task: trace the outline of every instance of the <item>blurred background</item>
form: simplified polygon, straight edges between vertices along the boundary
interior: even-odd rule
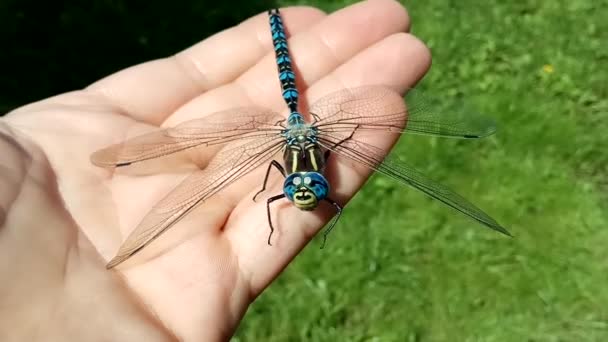
[[[394,151],[421,170],[477,203],[512,232],[516,238],[504,238],[421,194],[376,175],[348,205],[340,222],[332,233],[326,249],[319,251],[320,239],[314,240],[278,280],[252,304],[233,341],[608,341],[608,0],[516,0],[512,1],[428,0],[403,2],[412,17],[412,32],[426,42],[433,52],[433,67],[419,87],[448,104],[461,99],[501,123],[497,135],[478,141],[459,141],[405,135]],[[0,4],[1,33],[0,113],[48,96],[83,87],[112,72],[143,61],[170,55],[269,7],[308,4],[331,12],[355,1],[113,1],[109,0],[40,2],[28,0],[3,0]]]

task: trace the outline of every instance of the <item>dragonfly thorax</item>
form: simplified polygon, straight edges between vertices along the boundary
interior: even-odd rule
[[[312,171],[310,172],[298,172],[288,175],[284,183],[284,192],[287,198],[294,203],[297,208],[304,210],[313,210],[318,206],[318,202],[326,198],[329,191],[329,184],[325,177],[319,172]]]
[[[289,115],[288,121],[288,125],[286,129],[282,132],[283,136],[287,139],[288,144],[291,144],[295,142],[303,143],[306,141],[316,142],[317,130],[312,126],[304,121],[302,117],[297,111]]]
[[[298,172],[306,172],[313,171],[323,173],[325,166],[325,157],[321,148],[315,140],[307,138],[300,139],[296,139],[288,142],[284,151],[284,163],[287,173],[290,174]]]

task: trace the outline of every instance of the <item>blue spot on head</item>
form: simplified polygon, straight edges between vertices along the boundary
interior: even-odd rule
[[[287,179],[284,184],[284,193],[289,200],[293,202],[293,197],[297,188],[296,187],[292,182],[289,182],[288,184]]]
[[[320,172],[298,172],[288,175],[284,182],[284,193],[289,200],[293,202],[295,193],[305,189],[313,193],[318,202],[326,198],[330,189],[329,184],[325,177]]]
[[[329,189],[329,184],[325,177],[321,174],[317,172],[307,172],[306,175],[311,177],[311,183],[309,186],[310,188],[316,196],[317,200],[321,200],[325,199],[328,195]]]

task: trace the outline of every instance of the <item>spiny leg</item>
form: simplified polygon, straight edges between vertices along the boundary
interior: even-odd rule
[[[326,243],[327,237],[336,224],[341,215],[342,211],[342,207],[336,202],[332,199],[326,198],[325,200],[333,205],[336,209],[337,213],[331,220],[328,228],[324,231],[323,236],[323,241],[321,246],[320,249],[323,249]]]
[[[267,240],[268,245],[272,246],[270,240],[271,242],[271,237],[274,231],[274,229],[271,218],[270,208],[270,204],[275,201],[281,199],[285,197],[285,194],[281,194],[272,197],[267,200],[267,216],[270,229],[270,233],[268,237],[268,242]]]
[[[310,113],[310,114],[314,120],[312,124],[314,125],[316,123],[320,121],[321,121],[321,120],[320,116],[314,113]]]
[[[336,202],[329,198],[324,199],[333,205],[336,209],[337,213],[331,220],[329,226],[325,231],[323,235],[323,241],[320,249],[323,249],[326,243],[327,237],[336,224],[341,215],[342,211],[342,207]],[[341,140],[333,145],[332,149],[351,139],[353,137],[354,133],[358,127],[358,125],[351,133],[349,136]],[[329,149],[325,151],[324,157],[327,162],[331,151],[331,149]]]
[[[255,194],[253,198],[254,203],[255,202],[258,195],[263,192],[265,191],[270,171],[273,165],[274,166],[280,171],[284,178],[285,176],[286,178],[286,174],[285,170],[282,165],[275,160],[272,160],[268,167],[264,180],[262,189]]]
[[[332,150],[339,146],[343,143],[351,139],[353,136],[355,132],[359,127],[359,125],[357,125],[350,134],[349,136],[341,140],[334,144],[331,148],[326,150],[324,154],[325,161],[327,161],[330,155],[331,150]]]

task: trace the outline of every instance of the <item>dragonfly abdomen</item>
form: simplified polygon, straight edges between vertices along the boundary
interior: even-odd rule
[[[295,74],[292,68],[285,32],[278,9],[268,10],[272,37],[276,59],[282,91],[282,95],[290,111],[290,116],[288,119],[288,124],[300,124],[304,122],[302,116],[298,111],[298,92],[295,81]]]

